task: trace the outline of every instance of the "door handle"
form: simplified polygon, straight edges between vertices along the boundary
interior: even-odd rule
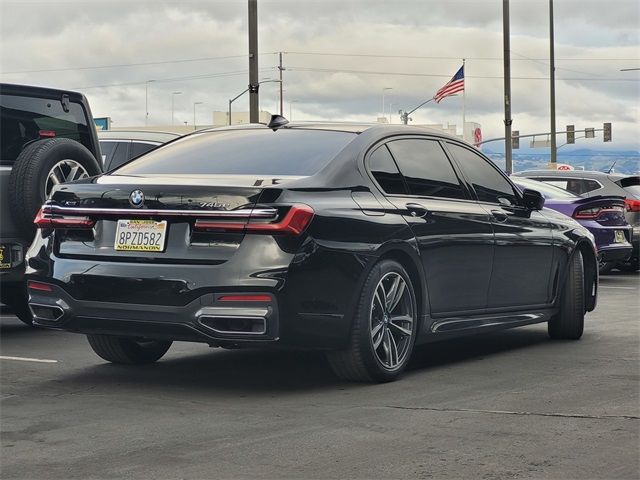
[[[491,210],[492,217],[493,217],[495,221],[499,223],[503,223],[507,221],[509,216],[502,211],[500,210]]]
[[[408,203],[407,202],[406,207],[412,217],[421,218],[426,216],[429,212],[427,208],[420,204],[414,203]]]

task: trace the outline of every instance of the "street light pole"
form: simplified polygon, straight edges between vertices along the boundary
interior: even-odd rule
[[[292,100],[290,102],[290,106],[289,119],[290,121],[294,120],[292,118],[292,107],[293,103],[297,103],[299,101],[297,100]]]
[[[507,174],[511,174],[513,169],[512,160],[512,137],[511,99],[510,54],[510,37],[509,0],[503,0],[503,48],[504,78],[504,106],[505,118],[504,122],[505,126],[505,167]]]
[[[388,90],[392,90],[392,87],[383,87],[382,90],[382,117],[385,117],[385,92]]]
[[[194,130],[196,130],[196,105],[199,105],[204,103],[200,101],[193,103],[193,120]]]
[[[154,80],[147,80],[145,83],[145,126],[148,126],[149,111],[148,106],[148,89],[149,83],[156,81]]]
[[[258,68],[258,43],[257,0],[248,0],[248,16],[249,70],[249,103],[250,123],[259,123],[259,82],[258,77],[259,73]]]
[[[172,126],[175,124],[174,119],[174,100],[176,95],[179,95],[183,93],[181,92],[172,92],[172,98],[171,96],[172,102],[171,101],[172,107],[172,115],[171,113],[172,121]]]
[[[555,64],[554,41],[554,29],[553,6],[553,0],[549,0],[549,18],[550,40],[550,101],[551,133],[551,154],[550,159],[553,169],[557,164],[556,128],[556,116],[555,93]]]

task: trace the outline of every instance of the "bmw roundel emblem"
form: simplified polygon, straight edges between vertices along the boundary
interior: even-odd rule
[[[129,197],[129,201],[132,206],[136,207],[140,207],[143,205],[144,201],[144,193],[140,190],[135,190],[130,193]]]

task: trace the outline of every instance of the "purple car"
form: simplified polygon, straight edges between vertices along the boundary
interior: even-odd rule
[[[545,206],[573,218],[590,231],[594,235],[597,247],[600,273],[608,273],[617,262],[626,260],[632,254],[632,246],[630,242],[632,230],[625,217],[625,198],[616,196],[601,196],[581,197],[555,186],[528,178],[511,176],[511,180],[522,190],[526,188],[538,191],[545,197]]]

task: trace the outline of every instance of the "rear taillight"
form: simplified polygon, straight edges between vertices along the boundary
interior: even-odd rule
[[[630,212],[640,212],[640,200],[630,199],[625,199],[625,206],[627,211]]]
[[[193,228],[197,231],[210,231],[215,230],[232,231],[261,234],[283,234],[300,235],[308,226],[314,215],[314,211],[311,207],[301,204],[297,204],[290,207],[290,208],[283,218],[278,221],[270,222],[252,216],[245,222],[237,222],[229,221],[225,222],[205,220],[196,220]]]
[[[94,221],[85,216],[74,216],[54,214],[54,213],[48,211],[46,204],[38,212],[34,220],[34,224],[39,228],[73,229],[93,228]]]
[[[573,215],[573,218],[578,219],[594,219],[598,218],[602,215],[608,213],[624,213],[624,207],[614,206],[608,206],[606,207],[596,207],[580,209],[576,210]]]

